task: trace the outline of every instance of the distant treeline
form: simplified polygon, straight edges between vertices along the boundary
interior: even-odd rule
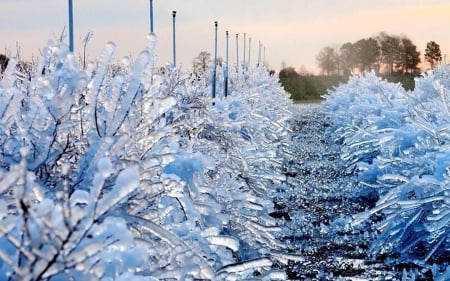
[[[405,35],[391,35],[381,31],[378,35],[371,37],[361,39],[353,43],[348,42],[336,47],[329,46],[322,48],[316,56],[316,63],[325,75],[341,75],[348,76],[353,72],[361,72],[371,70],[375,70],[377,74],[388,75],[421,72],[418,66],[421,62],[421,54],[416,45]],[[424,55],[425,61],[433,68],[442,58],[440,47],[434,40],[427,43]]]
[[[340,46],[329,46],[322,48],[315,58],[318,66],[321,70],[322,75],[298,74],[294,67],[285,67],[280,71],[279,76],[280,80],[286,91],[289,92],[294,100],[317,100],[327,93],[327,90],[346,82],[352,73],[360,73],[373,70],[382,78],[395,83],[400,83],[407,90],[414,90],[414,78],[420,75],[419,65],[421,62],[421,54],[416,45],[406,35],[391,35],[384,32],[380,32],[375,36],[361,39],[353,43],[349,42],[345,43]],[[438,63],[442,61],[442,56],[439,44],[434,41],[428,41],[424,54],[424,58],[431,68],[435,67]]]

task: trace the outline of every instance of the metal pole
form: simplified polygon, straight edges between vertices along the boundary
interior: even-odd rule
[[[173,23],[173,66],[175,69],[176,65],[176,28],[175,30],[176,14],[177,13],[176,11],[172,11]]]
[[[226,31],[226,62],[225,67],[224,84],[224,96],[227,97],[228,93],[228,75],[229,57],[229,33],[230,32]]]
[[[236,71],[238,74],[239,70],[239,38],[238,40],[239,34],[236,34]]]
[[[212,84],[212,97],[214,100],[216,93],[216,76],[217,58],[217,36],[218,22],[216,21],[214,22],[215,26],[215,42],[214,61],[213,71]],[[214,102],[213,103],[214,105]]]
[[[258,41],[259,48],[258,53],[258,62],[257,67],[261,66],[260,65],[261,59],[261,46],[262,48],[261,43],[262,42]]]
[[[73,19],[73,2],[72,0],[68,0],[68,4],[69,20],[69,48],[70,52],[74,52],[74,44]]]
[[[263,66],[265,66],[266,58],[266,48],[264,45],[263,52]]]
[[[248,54],[248,58],[247,71],[250,66],[251,50],[251,37],[249,37],[249,47]]]
[[[243,55],[243,71],[245,74],[246,66],[246,33],[244,33],[244,41],[243,50],[244,48]]]
[[[150,32],[153,33],[154,33],[153,17],[153,0],[150,0],[150,12],[149,10],[150,14]]]

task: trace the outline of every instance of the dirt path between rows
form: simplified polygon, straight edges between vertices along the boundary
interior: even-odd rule
[[[377,202],[376,195],[369,190],[361,191],[357,184],[357,179],[345,171],[344,163],[340,160],[339,153],[340,146],[333,141],[327,132],[330,122],[326,114],[320,111],[320,104],[298,104],[298,115],[292,125],[294,133],[293,141],[296,148],[296,153],[290,161],[286,173],[288,177],[286,189],[279,193],[275,201],[276,210],[272,215],[280,219],[283,226],[283,235],[279,238],[288,245],[289,251],[305,258],[304,262],[290,262],[287,267],[283,266],[291,280],[401,280],[400,272],[384,265],[383,262],[370,261],[368,253],[371,241],[375,235],[374,224],[369,222],[356,229],[351,229],[346,226],[352,215],[362,211]]]

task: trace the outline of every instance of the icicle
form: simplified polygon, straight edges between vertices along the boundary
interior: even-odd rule
[[[9,172],[4,174],[2,179],[0,181],[0,194],[2,194],[16,182],[20,176],[20,173],[14,169]]]
[[[240,272],[251,269],[254,269],[266,267],[271,267],[273,263],[272,262],[269,258],[259,258],[253,260],[245,261],[233,264],[227,265],[222,268],[218,271],[218,274],[225,272],[232,273]]]
[[[101,86],[105,78],[107,69],[111,62],[116,48],[116,44],[112,42],[108,42],[105,47],[102,54],[101,61],[97,69],[94,77],[89,84],[88,87],[91,93],[91,94],[95,95],[87,102],[93,105],[95,104],[94,101],[95,101],[94,97],[97,97],[98,94]]]
[[[378,176],[378,180],[383,181],[395,182],[399,184],[405,183],[409,182],[409,179],[406,177],[400,175],[394,174],[384,174],[380,176]]]
[[[211,244],[216,245],[223,246],[228,248],[235,252],[237,252],[239,249],[239,240],[233,237],[229,236],[210,236],[212,237],[207,237],[207,239]]]
[[[97,117],[97,108],[98,100],[101,90],[101,88],[104,83],[105,78],[107,74],[107,70],[111,63],[116,47],[116,45],[112,42],[108,42],[105,47],[102,56],[99,66],[97,68],[94,76],[87,86],[89,93],[86,95],[88,108],[89,111],[86,112],[87,116],[86,118],[90,126],[99,130],[98,126],[100,126],[99,121],[100,121]]]
[[[77,181],[84,180],[93,176],[93,172],[96,171],[96,167],[98,162],[105,156],[110,149],[114,142],[114,138],[101,138],[103,139],[98,139],[91,144],[88,150],[84,153],[83,157],[80,161],[79,167],[81,171],[78,177]],[[85,187],[88,188],[88,186]]]
[[[114,186],[112,190],[105,196],[99,200],[97,209],[95,213],[95,217],[96,219],[108,211],[114,206],[136,189],[139,185],[139,171],[137,167],[129,167],[119,173]]]
[[[187,252],[192,251],[196,252],[190,247],[182,240],[170,232],[166,230],[162,227],[148,220],[141,218],[133,216],[125,215],[130,222],[137,222],[144,229],[155,235],[163,241],[165,241],[171,248],[180,247],[180,251]],[[209,264],[202,258],[202,254],[196,253],[198,264],[201,270],[203,278],[213,279],[215,274],[213,273],[215,272]]]
[[[125,93],[121,98],[121,105],[119,109],[114,116],[114,118],[108,126],[107,131],[107,136],[113,136],[117,133],[125,119],[130,112],[130,110],[133,101],[139,93],[141,85],[141,81],[142,75],[145,69],[149,62],[149,53],[145,51],[140,54],[133,67],[129,82],[128,87]]]
[[[96,171],[92,182],[92,186],[90,188],[90,195],[92,202],[96,202],[99,198],[106,179],[112,174],[113,170],[111,161],[107,158],[101,158],[98,162]]]
[[[433,85],[438,92],[445,110],[447,116],[450,116],[450,112],[448,106],[448,98],[446,94],[447,89],[441,84],[440,80],[435,80],[433,84]]]
[[[292,254],[288,253],[279,252],[275,251],[271,251],[270,254],[271,256],[286,265],[290,262],[288,261],[300,262],[304,262],[306,259],[302,256]]]

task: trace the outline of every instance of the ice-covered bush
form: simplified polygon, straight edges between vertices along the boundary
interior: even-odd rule
[[[353,225],[357,225],[379,211],[383,213],[383,219],[379,226],[381,233],[372,246],[373,255],[385,254],[391,257],[397,257],[396,261],[410,262],[425,265],[437,262],[443,262],[449,254],[450,238],[450,213],[448,180],[450,131],[449,97],[450,85],[450,67],[445,63],[416,79],[415,91],[404,91],[398,84],[391,84],[378,78],[372,73],[352,77],[348,84],[342,85],[328,94],[325,106],[329,111],[334,123],[332,128],[337,140],[343,143],[342,158],[346,160],[350,171],[358,175],[361,185],[373,186],[382,196],[376,207],[356,216]]]
[[[136,247],[132,233],[128,228],[126,219],[106,214],[131,194],[139,184],[139,172],[137,166],[131,166],[119,172],[115,171],[110,160],[104,158],[99,161],[89,190],[77,190],[71,194],[66,190],[57,192],[54,199],[48,197],[35,178],[33,172],[27,171],[25,153],[24,154],[22,164],[11,166],[8,172],[3,171],[0,175],[2,180],[0,206],[2,213],[0,221],[0,276],[14,280],[41,280],[66,278],[78,280],[102,280],[115,279],[124,276],[132,277],[139,274],[140,268],[146,268],[147,258],[145,249]],[[108,177],[114,174],[118,175],[111,187],[105,190]],[[65,164],[61,172],[63,176],[68,176],[69,165]],[[65,189],[69,189],[69,183],[67,178],[63,184]]]
[[[99,63],[92,62],[85,71],[63,43],[51,43],[44,49],[43,56],[30,81],[22,81],[13,61],[1,79],[0,97],[2,101],[0,121],[1,171],[2,188],[1,192],[3,215],[1,223],[2,274],[10,274],[12,279],[29,280],[46,279],[53,276],[81,279],[115,279],[131,277],[135,272],[145,272],[141,275],[150,275],[147,249],[136,250],[137,240],[126,214],[132,213],[131,207],[136,198],[145,198],[150,201],[155,188],[162,185],[161,180],[157,178],[163,167],[177,150],[177,138],[165,121],[163,115],[176,103],[169,98],[148,97],[158,90],[160,85],[152,80],[155,37],[151,36],[147,47],[135,61],[124,58],[119,65],[112,63],[115,45],[109,42]],[[165,145],[155,148],[162,138]],[[164,186],[169,189],[174,182],[169,182]],[[132,256],[137,254],[144,257],[136,259]],[[15,169],[20,164],[21,170]]]
[[[194,243],[203,254],[207,256],[212,268],[224,276],[240,278],[252,274],[254,267],[270,267],[269,263],[276,258],[270,254],[270,249],[283,248],[276,240],[273,233],[279,230],[272,218],[267,215],[272,209],[272,193],[277,185],[285,179],[281,170],[284,159],[289,150],[289,133],[282,124],[291,116],[289,99],[276,80],[269,76],[265,70],[261,69],[250,80],[239,82],[237,77],[228,97],[224,98],[218,95],[213,106],[210,94],[205,82],[195,83],[187,79],[183,86],[177,107],[185,109],[182,116],[174,118],[172,122],[182,138],[180,144],[185,152],[176,156],[173,162],[165,167],[164,173],[169,179],[175,176],[184,182],[185,186],[174,192],[164,194],[158,199],[159,212],[163,211],[165,219],[159,222],[190,244]],[[222,90],[219,84],[218,91]]]
[[[34,67],[29,80],[23,79],[13,60],[0,79],[0,182],[0,207],[4,210],[0,222],[0,273],[15,280],[63,279],[88,279],[119,280],[127,278],[168,278],[241,279],[252,275],[258,268],[262,279],[284,274],[270,270],[274,260],[284,259],[280,251],[283,247],[273,236],[279,229],[271,217],[273,191],[285,180],[282,170],[286,156],[290,153],[289,132],[283,124],[291,117],[290,100],[277,81],[262,67],[245,74],[232,74],[229,96],[224,99],[222,76],[218,77],[217,97],[214,103],[210,96],[210,77],[194,78],[178,69],[170,68],[163,72],[156,71],[154,58],[155,36],[150,34],[147,48],[134,60],[127,57],[114,61],[115,43],[107,43],[99,61],[91,62],[84,68],[63,43],[49,42],[39,63]]]

